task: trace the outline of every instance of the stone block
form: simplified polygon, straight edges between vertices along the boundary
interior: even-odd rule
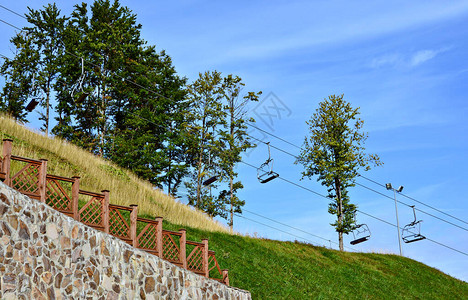
[[[46,226],[46,234],[48,238],[54,240],[58,238],[58,232],[57,227],[56,225],[52,223],[48,223]]]

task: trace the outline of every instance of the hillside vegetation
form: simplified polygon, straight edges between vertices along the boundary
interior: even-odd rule
[[[130,172],[120,168],[111,162],[98,157],[74,145],[59,139],[48,138],[38,133],[34,132],[6,117],[0,116],[0,138],[13,138],[13,155],[36,159],[48,158],[48,173],[68,177],[81,176],[80,188],[89,191],[99,192],[105,189],[110,191],[110,203],[122,205],[138,204],[139,213],[154,216],[161,216],[171,222],[211,231],[229,231],[225,226],[209,218],[203,213],[176,201],[172,197],[165,194],[160,190],[155,188],[149,183],[138,178]]]
[[[230,233],[225,226],[209,218],[204,214],[178,202],[127,171],[121,169],[109,162],[94,156],[77,147],[60,140],[45,137],[26,128],[5,117],[0,117],[0,137],[14,139],[13,154],[37,159],[44,158],[48,159],[48,173],[70,177],[76,175],[82,178],[81,188],[92,191],[100,191],[108,188],[111,192],[111,203],[123,205],[138,204],[141,216],[150,217],[161,216],[165,218],[164,228],[176,230],[182,226],[188,230],[188,240],[199,240],[207,236],[210,240],[210,249],[216,250],[216,255],[221,267],[229,269],[231,285],[251,291],[253,299],[468,299],[468,283],[456,279],[416,261],[395,255],[367,253],[357,253],[341,252],[307,244],[292,242],[284,242],[246,237]]]

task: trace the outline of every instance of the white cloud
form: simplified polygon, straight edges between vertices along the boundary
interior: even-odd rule
[[[439,50],[423,50],[415,53],[412,57],[410,63],[411,66],[416,66],[421,64],[427,61],[432,59],[442,51]]]
[[[450,46],[438,49],[430,49],[420,50],[414,53],[410,54],[385,54],[381,56],[372,59],[370,63],[370,68],[392,67],[396,67],[400,66],[407,67],[415,67],[435,58],[436,56],[449,50]]]
[[[395,54],[388,54],[373,59],[370,65],[373,68],[378,68],[386,66],[394,66],[400,63],[401,63],[402,59],[401,55]]]

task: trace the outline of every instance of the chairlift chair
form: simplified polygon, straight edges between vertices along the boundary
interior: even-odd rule
[[[37,98],[33,98],[27,105],[25,108],[28,112],[32,112],[37,105],[38,105],[39,101],[38,102]]]
[[[370,230],[367,224],[360,224],[356,226],[355,230],[352,231],[353,235],[353,239],[350,243],[351,245],[355,245],[366,241],[369,240],[371,235]]]
[[[207,186],[214,182],[218,179],[219,176],[217,175],[215,175],[211,177],[204,181],[203,182],[202,184],[205,186]]]
[[[350,243],[351,245],[355,245],[366,241],[370,239],[371,233],[369,228],[368,225],[363,223],[363,224],[356,225],[355,229],[352,231],[353,237],[353,239]],[[356,212],[354,212],[354,220],[356,224]]]
[[[257,177],[260,183],[266,183],[280,176],[279,175],[279,174],[273,171],[273,159],[271,158],[269,141],[267,143],[269,156],[267,160],[257,169]]]
[[[85,100],[88,95],[89,97],[89,93],[82,91],[76,101],[76,103],[81,103]]]
[[[89,94],[89,93],[84,91],[83,87],[83,83],[85,78],[84,67],[84,60],[82,57],[81,59],[82,73],[74,86],[71,93],[71,94],[73,98],[77,92],[79,95],[75,102],[78,104],[83,102]]]
[[[402,240],[406,243],[410,243],[422,240],[427,238],[425,236],[421,235],[420,230],[420,228],[422,220],[417,220],[415,211],[415,207],[413,204],[412,206],[414,217],[414,221],[404,226],[402,230]]]
[[[209,185],[219,179],[219,174],[214,174],[204,181],[202,183],[203,186],[209,186]],[[211,166],[211,154],[209,153],[208,161],[208,165]]]
[[[34,96],[24,109],[31,113],[34,109],[39,103],[41,98],[36,96]],[[35,78],[35,74],[33,74],[32,82],[32,87],[33,93],[35,90],[36,82]]]

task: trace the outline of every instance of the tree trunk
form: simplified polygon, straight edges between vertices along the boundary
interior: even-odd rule
[[[203,152],[201,151],[199,152],[201,152],[199,157],[197,175],[197,193],[196,202],[195,206],[199,208],[199,204],[201,199],[201,177],[202,159]]]
[[[231,172],[230,179],[230,226],[231,232],[233,229],[233,209],[234,211],[233,204],[233,199],[234,195],[233,186],[233,170],[234,166],[233,163],[230,167],[230,174]],[[234,124],[234,105],[232,102],[230,109],[230,135],[233,143],[234,139],[234,129],[235,131]],[[230,143],[230,151],[232,154],[233,148],[232,143]]]
[[[343,238],[343,233],[341,230],[342,224],[343,222],[342,205],[341,193],[340,182],[339,178],[335,178],[335,189],[337,197],[338,203],[338,227],[340,228],[338,232],[339,238],[339,247],[340,251],[344,251]]]
[[[103,157],[104,149],[104,142],[106,131],[106,101],[105,96],[106,98],[105,92],[102,93],[101,113],[102,118],[101,123],[100,143],[99,152],[99,156],[102,157]],[[107,89],[103,88],[103,92]]]
[[[46,99],[46,105],[45,128],[45,132],[46,136],[48,136],[49,128],[49,112],[50,94],[50,78],[49,78],[47,90]]]
[[[233,179],[231,175],[230,177],[230,222],[229,224],[231,232],[233,229]]]

